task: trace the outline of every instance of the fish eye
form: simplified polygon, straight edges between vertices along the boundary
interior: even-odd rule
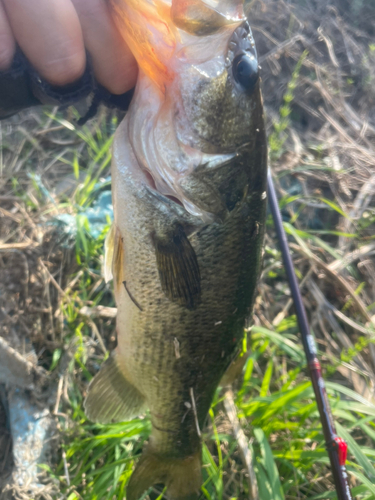
[[[257,58],[253,55],[241,54],[234,59],[232,66],[233,75],[236,82],[240,84],[246,91],[251,91],[254,87],[258,80],[259,75]]]

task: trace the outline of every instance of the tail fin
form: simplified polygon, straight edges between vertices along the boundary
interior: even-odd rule
[[[143,453],[129,482],[126,496],[127,500],[138,500],[147,489],[156,484],[164,484],[167,488],[167,496],[173,500],[195,500],[198,498],[202,481],[201,470],[201,450],[193,456],[181,459],[173,457],[166,457],[153,452],[149,445]]]

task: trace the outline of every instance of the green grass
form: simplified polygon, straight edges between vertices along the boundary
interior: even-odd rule
[[[304,355],[296,337],[290,334],[282,334],[254,326],[249,337],[250,354],[244,369],[243,381],[237,392],[236,403],[239,417],[244,423],[243,428],[254,453],[254,464],[261,500],[271,500],[289,498],[335,498],[334,491],[327,492],[324,477],[327,473],[328,458],[325,449],[320,421],[310,381],[306,379]],[[66,434],[64,448],[69,466],[70,486],[68,486],[62,461],[54,473],[60,479],[62,491],[69,493],[68,499],[82,498],[86,500],[124,498],[127,482],[132,472],[135,460],[150,432],[151,426],[148,416],[128,422],[105,426],[91,424],[86,420],[82,407],[82,394],[72,386],[69,393],[74,424]],[[369,403],[353,391],[341,385],[327,382],[327,387],[335,419],[342,423],[338,427],[339,434],[346,439],[349,445],[348,471],[351,477],[356,478],[358,498],[371,498],[375,491],[373,484],[375,480],[375,406]],[[209,425],[204,435],[203,458],[203,495],[208,499],[224,499],[224,491],[232,498],[247,498],[247,482],[240,479],[242,466],[237,453],[237,444],[229,431],[222,430],[223,392],[218,389],[209,417]],[[277,361],[287,356],[289,366],[287,370]],[[235,479],[227,490],[229,471],[234,475]],[[76,358],[76,369],[82,370],[82,363]],[[64,426],[65,420],[61,418],[60,424]],[[87,372],[82,372],[83,378],[87,377]]]
[[[62,458],[57,466],[47,467],[51,476],[60,483],[61,498],[69,500],[108,500],[125,498],[127,483],[151,429],[149,415],[119,424],[101,426],[87,421],[82,404],[88,382],[105,358],[93,333],[92,322],[79,312],[84,304],[114,306],[111,293],[101,277],[103,243],[110,221],[97,239],[91,236],[88,219],[81,213],[97,198],[100,177],[109,164],[111,138],[102,133],[97,138],[84,131],[74,131],[85,143],[87,159],[83,167],[77,154],[69,163],[77,180],[83,178],[71,197],[61,201],[58,208],[74,215],[77,221],[74,254],[78,267],[71,279],[74,284],[61,299],[60,308],[64,325],[63,346],[52,352],[50,370],[57,370],[62,359],[65,345],[72,353],[65,377],[69,381],[67,393],[69,400],[62,405],[65,416],[57,416],[63,433]],[[304,354],[299,340],[296,317],[290,312],[274,329],[255,326],[247,333],[247,358],[241,380],[237,382],[235,400],[238,416],[250,447],[261,500],[336,498],[334,490],[319,417],[310,381],[307,377]],[[327,390],[339,433],[349,444],[348,470],[356,497],[368,500],[375,498],[375,406],[344,385],[327,382]],[[226,418],[223,403],[225,392],[218,388],[203,436],[203,476],[202,497],[211,500],[223,500],[229,498],[248,498],[248,483],[231,427]],[[311,244],[335,260],[342,255],[334,246],[309,231],[297,229],[296,218],[284,226],[299,246],[309,253]],[[273,267],[264,277],[265,283],[284,283],[279,296],[285,298],[288,289],[278,250],[266,246],[265,267]],[[331,378],[342,363],[347,363],[368,346],[369,339],[355,343],[354,349],[326,364]],[[328,210],[346,216],[336,203],[320,198]],[[113,321],[101,324],[101,330],[107,338],[113,330]],[[304,201],[302,196],[282,198],[281,206],[285,207],[297,200]],[[268,228],[272,231],[272,222],[268,219]]]

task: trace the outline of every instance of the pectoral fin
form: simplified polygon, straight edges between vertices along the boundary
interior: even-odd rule
[[[116,359],[116,355],[114,352],[108,360],[104,362],[99,372],[90,383],[87,396],[84,403],[85,413],[90,420],[103,424],[122,421],[129,420],[137,416],[145,410],[145,401],[143,397],[139,392],[125,377],[120,368]]]
[[[154,239],[157,265],[162,288],[164,292],[170,300],[175,301],[188,308],[192,308],[198,304],[200,299],[201,285],[200,271],[197,258],[193,247],[188,239],[182,226],[177,226],[169,235],[155,235]]]

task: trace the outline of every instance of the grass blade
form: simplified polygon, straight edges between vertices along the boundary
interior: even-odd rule
[[[271,487],[272,495],[273,500],[284,500],[284,493],[282,489],[278,470],[274,459],[273,454],[263,430],[259,428],[254,428],[254,434],[260,446],[261,452],[264,462],[266,473],[269,479]]]

